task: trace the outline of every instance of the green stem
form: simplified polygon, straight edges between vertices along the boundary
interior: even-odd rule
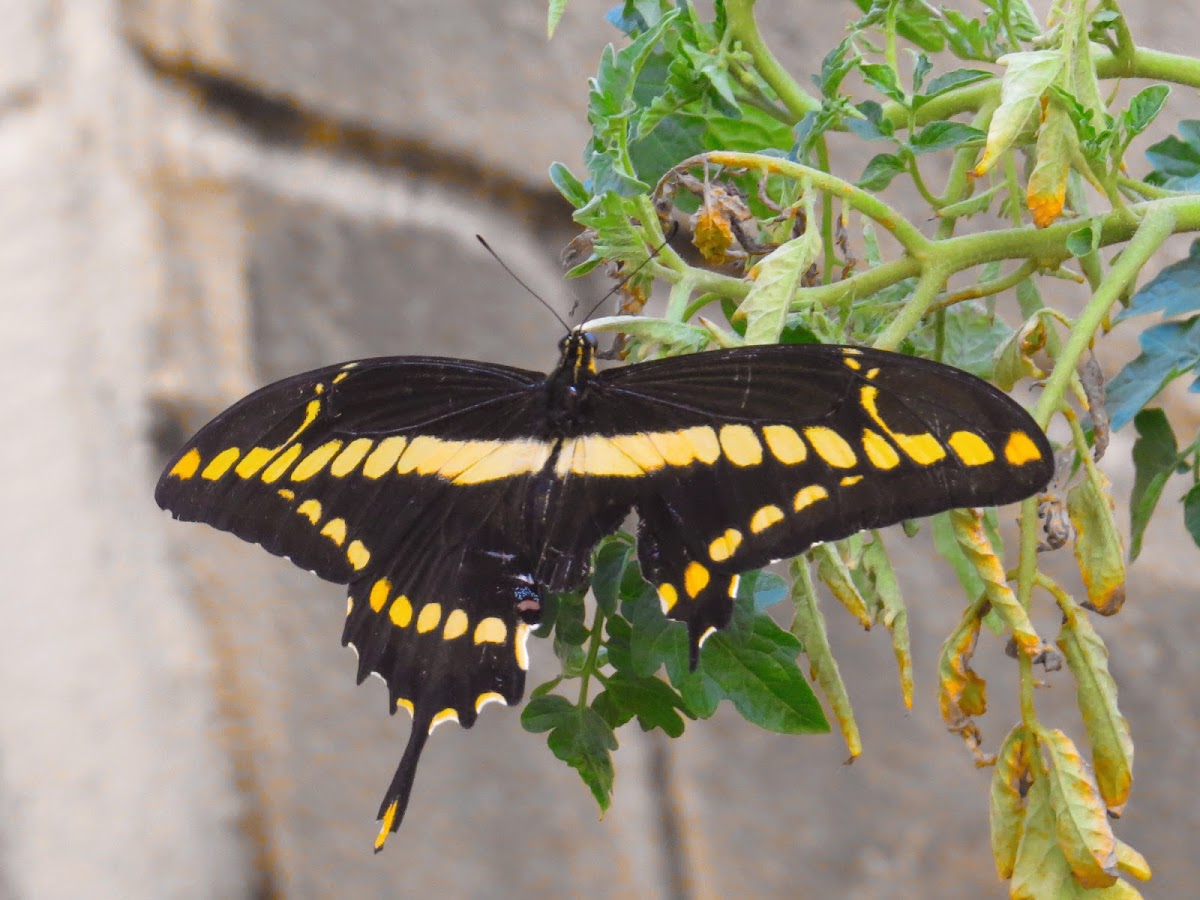
[[[1010,273],[992,280],[979,283],[972,287],[953,293],[935,302],[931,308],[934,311],[942,310],[961,302],[991,296],[1016,286],[1037,271],[1037,264],[1033,261],[1027,260]]]
[[[1136,231],[1076,322],[1048,380],[1033,414],[1035,420],[1044,430],[1061,402],[1070,379],[1108,312],[1128,285],[1172,232],[1177,224],[1174,207],[1171,201],[1157,201],[1147,211]]]
[[[1019,533],[1020,542],[1016,594],[1019,602],[1026,611],[1030,609],[1034,584],[1037,572],[1037,511],[1038,501],[1036,496],[1028,498],[1021,503]],[[1032,668],[1032,660],[1029,654],[1019,652],[1018,659],[1020,686],[1020,705],[1022,722],[1031,733],[1036,729],[1037,721],[1034,699],[1035,680]]]
[[[878,349],[896,350],[903,339],[914,330],[932,305],[938,294],[952,273],[951,269],[935,261],[922,271],[921,276],[916,288],[895,318],[884,332],[872,345]]]
[[[776,93],[797,122],[808,112],[820,109],[821,102],[804,91],[778,61],[763,40],[753,13],[755,0],[726,0],[727,27],[733,36],[750,55],[760,76]]]
[[[822,192],[822,218],[821,231],[825,263],[823,267],[823,282],[827,284],[831,283],[836,262],[836,251],[833,221],[834,217],[833,196],[828,192]],[[828,173],[830,168],[827,140],[823,134],[816,144],[817,162],[820,169]]]
[[[581,676],[580,694],[577,706],[581,709],[586,708],[587,704],[588,690],[591,675],[596,668],[599,650],[603,642],[603,625],[605,618],[603,611],[597,607],[590,638],[588,652]]]

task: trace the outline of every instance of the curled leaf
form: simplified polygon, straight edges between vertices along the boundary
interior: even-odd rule
[[[1146,881],[1152,877],[1151,868],[1142,854],[1129,845],[1118,839],[1117,844],[1117,856],[1118,868],[1123,872],[1139,880]]]
[[[1055,817],[1058,844],[1078,882],[1085,887],[1106,887],[1116,882],[1117,866],[1116,840],[1091,770],[1070,738],[1059,729],[1039,729],[1038,737],[1047,767],[1047,780]]]
[[[817,566],[817,577],[827,585],[833,594],[859,622],[865,630],[869,630],[872,624],[865,602],[854,582],[848,567],[832,543],[825,543],[813,548],[809,553],[809,557]]]
[[[1058,844],[1055,811],[1051,803],[1050,790],[1047,777],[1036,777],[1026,794],[1027,808],[1010,887],[1010,897],[1014,900],[1045,900],[1051,898],[1069,897],[1073,888],[1070,866]]]
[[[1025,729],[1018,725],[1007,735],[998,752],[991,782],[989,810],[992,852],[999,877],[1006,880],[1012,877],[1023,832],[1026,807],[1026,795],[1030,778]]]
[[[846,689],[828,641],[824,618],[819,608],[806,559],[798,556],[791,564],[792,586],[792,599],[795,613],[790,632],[800,639],[810,664],[810,676],[818,684],[837,720],[852,760],[862,753],[861,738]]]
[[[1118,708],[1116,683],[1108,670],[1108,651],[1084,613],[1078,611],[1065,620],[1057,642],[1076,681],[1078,704],[1092,752],[1096,781],[1109,812],[1113,815],[1119,815],[1128,797],[1132,780],[1133,746],[1129,724]]]
[[[1028,318],[1024,324],[996,349],[993,368],[994,380],[1001,389],[1009,391],[1023,378],[1041,379],[1047,374],[1034,362],[1034,356],[1044,349],[1047,341],[1047,311],[1040,310]]]
[[[906,708],[912,709],[913,685],[913,669],[907,610],[900,592],[898,581],[882,540],[876,531],[873,541],[863,550],[860,565],[874,588],[879,607],[875,617],[888,629],[892,639],[893,652],[897,662],[899,679]]]
[[[984,155],[974,170],[976,177],[985,174],[1005,151],[1009,149],[1039,110],[1041,98],[1062,71],[1064,60],[1058,49],[1007,54],[1000,58],[999,62],[1007,67],[1002,82],[1000,104],[993,115],[989,126]]]
[[[1107,616],[1118,612],[1125,601],[1125,570],[1122,543],[1114,521],[1114,504],[1108,479],[1093,466],[1086,466],[1084,479],[1068,492],[1068,511],[1076,532],[1075,555],[1088,595],[1087,607]]]
[[[1027,184],[1026,203],[1038,228],[1044,228],[1054,223],[1062,213],[1065,201],[1072,145],[1077,142],[1074,125],[1065,109],[1055,102],[1043,100],[1042,120],[1036,144],[1036,164]]]
[[[966,609],[959,624],[943,643],[938,661],[939,705],[943,719],[951,730],[959,732],[971,717],[986,713],[986,682],[970,666],[987,606],[986,597],[982,596]]]
[[[1006,583],[1004,568],[994,550],[984,527],[984,515],[976,510],[962,509],[951,511],[950,516],[955,538],[963,552],[983,581],[985,598],[1010,629],[1018,646],[1032,658],[1041,650],[1042,643],[1033,626],[1028,614]]]
[[[720,264],[725,261],[726,255],[733,242],[733,232],[728,218],[720,208],[705,204],[695,215],[693,221],[693,242],[707,263]]]
[[[735,318],[746,320],[745,340],[749,344],[765,344],[777,342],[783,330],[790,304],[806,273],[819,256],[821,249],[819,217],[815,215],[813,191],[808,191],[805,198],[807,224],[803,234],[781,245],[757,264],[753,269],[754,279],[753,285],[738,309]]]

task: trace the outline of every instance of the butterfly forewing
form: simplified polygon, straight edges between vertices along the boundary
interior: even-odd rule
[[[817,543],[951,508],[1008,503],[1032,494],[1049,480],[1053,461],[1044,435],[1020,406],[980,379],[947,366],[890,353],[832,346],[803,346],[722,351],[613,370],[599,376],[600,393],[611,396],[597,422],[617,449],[631,456],[644,449],[638,499],[640,557],[671,618],[686,622],[693,637],[693,657],[707,630],[728,624],[739,573],[800,552]],[[638,429],[650,439],[643,449],[627,437]]]

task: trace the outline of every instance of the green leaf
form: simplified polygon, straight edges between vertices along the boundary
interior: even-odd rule
[[[1182,140],[1172,135],[1147,149],[1146,155],[1154,167],[1146,180],[1173,190],[1188,191],[1200,190],[1200,120],[1182,120],[1178,126]]]
[[[919,94],[926,78],[933,67],[932,63],[926,54],[922,53],[918,53],[913,66],[912,81],[914,94]]]
[[[680,114],[666,117],[658,123],[654,129],[631,143],[629,149],[629,154],[639,181],[650,184],[656,183],[672,166],[682,160],[705,150],[706,122],[698,116]]]
[[[620,586],[633,551],[632,543],[623,536],[607,538],[602,541],[596,552],[591,587],[598,606],[607,617],[616,613]]]
[[[591,199],[591,195],[582,183],[571,172],[563,163],[555,162],[550,166],[549,173],[550,180],[560,193],[573,207],[578,208],[583,206]]]
[[[831,98],[836,95],[844,78],[857,64],[853,58],[848,59],[848,53],[852,46],[851,39],[846,38],[826,55],[822,62],[820,74],[814,78],[823,96]]]
[[[1121,117],[1129,139],[1141,133],[1151,124],[1161,111],[1170,93],[1170,89],[1167,85],[1160,84],[1147,87],[1132,98],[1129,105]]]
[[[904,172],[906,168],[906,163],[900,156],[893,154],[879,154],[870,160],[856,185],[864,190],[875,192],[881,191],[887,187],[895,177]]]
[[[1168,318],[1185,315],[1200,310],[1200,239],[1191,244],[1187,257],[1165,267],[1159,272],[1133,296],[1128,306],[1113,321],[1118,322],[1136,316],[1159,312]]]
[[[1113,431],[1123,427],[1172,380],[1195,370],[1200,363],[1200,314],[1187,320],[1167,322],[1147,329],[1138,337],[1142,352],[1116,375],[1108,385],[1106,405],[1109,411]]]
[[[709,718],[721,701],[728,698],[746,719],[765,728],[782,733],[808,733],[829,730],[820,707],[795,663],[800,643],[756,608],[772,605],[784,594],[778,577],[750,571],[742,576],[732,621],[727,628],[710,636],[703,646],[697,670],[688,669],[688,642],[684,625],[667,620],[652,589],[624,601],[623,612],[633,626],[631,653],[634,674],[652,676],[664,663],[672,684],[678,689],[690,716]]]
[[[1184,509],[1184,524],[1196,545],[1200,548],[1200,484],[1191,488],[1185,496],[1183,501]]]
[[[791,734],[828,732],[829,727],[820,706],[795,662],[801,643],[764,615],[757,615],[741,627],[716,633],[706,642],[702,656],[702,676],[714,682],[746,720],[769,731]]]
[[[568,0],[549,0],[549,4],[547,26],[547,39],[552,38],[566,8]]]
[[[1002,81],[1001,101],[990,123],[984,156],[975,168],[975,174],[981,175],[992,167],[1000,155],[1010,148],[1026,126],[1039,110],[1041,98],[1061,72],[1064,64],[1063,55],[1057,50],[1017,52],[1003,57],[999,61],[1007,67]]]
[[[644,732],[659,728],[671,737],[678,737],[684,733],[685,723],[679,711],[687,712],[679,694],[666,683],[657,677],[639,676],[629,672],[618,672],[605,680],[605,690],[594,699],[592,706],[615,728],[635,717]]]
[[[575,706],[563,696],[553,694],[532,698],[522,709],[521,718],[523,728],[532,733],[543,733],[557,727],[574,714]]]
[[[915,109],[928,100],[954,89],[995,77],[993,73],[984,70],[968,69],[957,69],[938,76],[930,81],[926,90],[922,96],[914,99],[914,105]]]
[[[869,100],[861,103],[853,108],[862,114],[861,118],[848,114],[845,119],[846,127],[860,138],[870,141],[889,140],[893,139],[895,129],[893,124],[883,116],[883,107],[877,102]]]
[[[634,669],[632,659],[632,625],[618,614],[605,618],[606,639],[604,645],[607,652],[608,662],[618,671],[627,671],[631,673]]]
[[[572,707],[570,714],[561,714],[546,740],[554,755],[576,770],[593,795],[602,812],[607,810],[611,802],[614,774],[611,753],[619,747],[613,729],[595,709]]]
[[[913,136],[909,142],[909,146],[915,154],[919,155],[956,147],[973,140],[983,140],[986,134],[981,130],[965,124],[949,121],[936,121],[930,123]]]
[[[1092,217],[1084,226],[1073,231],[1068,235],[1065,246],[1072,256],[1078,258],[1086,256],[1099,248],[1102,234],[1102,223],[1099,217]]]
[[[641,316],[619,315],[595,319],[583,325],[587,331],[595,333],[606,332],[619,332],[662,347],[665,355],[675,355],[696,352],[705,348],[711,341],[710,332],[701,326]]]
[[[959,368],[986,380],[992,380],[997,349],[1012,337],[1013,329],[995,315],[990,314],[983,305],[975,301],[965,301],[948,308],[944,315],[944,346],[941,361]],[[921,354],[932,355],[936,341],[934,330],[931,328],[913,335],[913,345]]]
[[[899,82],[897,74],[890,66],[879,64],[860,64],[859,68],[866,83],[888,98],[904,106],[908,105],[907,97]]]
[[[1160,409],[1144,409],[1135,416],[1134,422],[1138,437],[1132,452],[1135,469],[1135,478],[1130,501],[1130,561],[1135,560],[1140,553],[1144,533],[1169,478],[1173,474],[1178,463],[1178,449],[1175,436],[1165,413]]]

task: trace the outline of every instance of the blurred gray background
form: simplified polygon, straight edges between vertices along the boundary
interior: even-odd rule
[[[324,363],[376,354],[441,353],[547,368],[560,328],[478,249],[472,234],[485,233],[511,266],[562,309],[594,287],[563,284],[556,257],[575,229],[544,173],[554,159],[577,166],[586,137],[586,84],[604,44],[620,38],[600,17],[615,0],[573,0],[555,40],[546,43],[544,0],[444,3],[409,0],[0,0],[0,561],[0,898],[547,896],[944,898],[1004,896],[987,848],[987,781],[936,714],[934,659],[963,604],[952,575],[917,542],[891,541],[911,611],[917,680],[914,712],[902,708],[886,634],[862,632],[830,601],[826,613],[864,735],[865,755],[848,767],[841,738],[766,735],[725,709],[669,745],[630,726],[620,732],[615,806],[602,822],[582,783],[507,711],[490,710],[473,730],[440,729],[426,753],[404,830],[373,857],[374,811],[404,743],[408,721],[387,716],[383,685],[353,686],[354,657],[340,647],[342,592],[254,548],[201,527],[172,524],[151,500],[159,466],[192,429],[257,384]],[[1101,623],[1138,748],[1134,792],[1117,834],[1144,852],[1157,872],[1147,897],[1193,897],[1200,870],[1195,851],[1200,619],[1196,553],[1169,498],[1131,575],[1125,612]],[[761,1],[764,30],[785,63],[805,82],[854,10],[850,2]],[[1195,52],[1196,4],[1124,0],[1140,44]],[[981,723],[991,750],[1015,720],[1015,668],[986,637],[979,652],[993,707]],[[1045,722],[1077,732],[1070,676],[1060,672],[1037,698]],[[1129,435],[1118,434],[1104,464],[1122,499],[1130,490]],[[1197,97],[1177,88],[1168,119],[1198,114]],[[1196,398],[1173,408],[1179,430],[1195,433]],[[1109,371],[1135,351],[1128,337],[1106,349]],[[546,648],[535,647],[534,669],[553,671]]]

